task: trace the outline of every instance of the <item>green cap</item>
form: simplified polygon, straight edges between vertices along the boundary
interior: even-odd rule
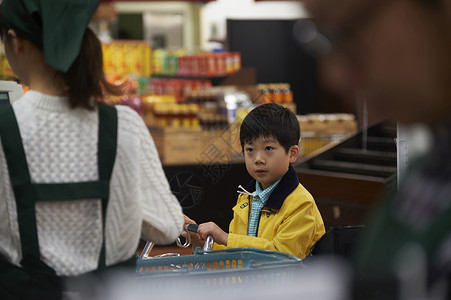
[[[45,62],[63,72],[67,71],[75,60],[79,53],[85,31],[101,0],[3,0],[0,9],[0,17],[6,29],[10,28],[15,30],[19,36],[29,40],[43,49]]]

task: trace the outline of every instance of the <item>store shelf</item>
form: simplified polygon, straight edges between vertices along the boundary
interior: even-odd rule
[[[202,80],[210,80],[214,86],[216,86],[222,83],[228,76],[215,76],[211,77],[205,76],[183,75],[179,75],[173,74],[175,75],[167,74],[155,74],[150,78],[155,79],[175,79]]]
[[[324,219],[326,226],[364,225],[367,214],[379,200],[382,194],[396,186],[397,160],[396,149],[394,139],[397,131],[381,123],[368,129],[367,143],[365,147],[362,132],[352,137],[316,153],[301,161],[295,167],[301,182],[314,197]]]
[[[241,69],[232,74],[227,75],[215,76],[200,76],[188,75],[166,74],[155,74],[151,77],[157,79],[159,78],[164,79],[181,79],[204,80],[211,80],[214,86],[221,85],[231,85],[250,86],[256,84],[256,68],[241,68]]]

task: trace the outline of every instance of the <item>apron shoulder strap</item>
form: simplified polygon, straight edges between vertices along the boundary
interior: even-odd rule
[[[1,139],[5,155],[8,165],[8,169],[11,179],[12,186],[19,186],[31,183],[26,160],[19,129],[12,105],[0,105],[0,129]]]
[[[101,180],[110,180],[116,156],[118,123],[117,112],[116,107],[108,105],[104,103],[99,103],[99,145],[98,156],[99,178]]]
[[[99,103],[99,128],[98,157],[99,179],[108,181],[108,186],[111,178],[116,155],[117,143],[117,134],[118,128],[117,111],[115,107],[103,103]],[[102,197],[102,224],[103,230],[103,241],[98,263],[98,271],[104,271],[106,264],[105,241],[106,213],[109,196],[107,195],[106,197]]]
[[[18,221],[23,260],[22,265],[31,269],[35,269],[39,263],[39,247],[37,234],[36,225],[35,206],[28,167],[17,121],[13,109],[11,105],[2,105],[0,108],[0,136],[11,182],[15,196]]]

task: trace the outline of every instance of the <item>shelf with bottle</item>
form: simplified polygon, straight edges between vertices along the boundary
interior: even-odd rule
[[[138,78],[127,75],[110,74],[106,77],[109,82],[122,87],[124,94],[118,97],[112,96],[106,96],[105,102],[115,105],[117,104],[130,106],[140,114],[149,128],[172,128],[199,129],[207,131],[217,131],[225,129],[233,121],[230,116],[225,99],[235,98],[234,96],[244,94],[231,87],[213,87],[209,81],[168,79]],[[252,104],[249,100],[247,104]]]
[[[298,119],[301,131],[301,155],[308,155],[331,143],[341,141],[357,133],[357,123],[354,115],[341,113],[321,114],[317,113],[317,114],[298,115]]]
[[[257,87],[260,95],[259,100],[262,103],[270,103],[285,104],[293,102],[293,94],[291,90],[290,84],[286,83],[270,83],[268,84],[258,84]]]
[[[207,52],[189,53],[184,49],[171,50],[163,49],[152,49],[150,42],[139,40],[114,40],[110,42],[103,42],[102,45],[104,70],[106,74],[112,74],[129,75],[143,77],[177,78],[184,79],[206,79],[220,80],[235,73],[241,69],[241,54],[238,52]]]
[[[161,96],[150,95],[142,97],[142,116],[145,122],[150,129],[187,129],[218,132],[228,127],[228,122],[227,115],[219,113],[216,105],[201,105],[194,103],[177,103],[174,97],[169,95]]]
[[[192,54],[188,54],[186,50],[178,50],[170,51],[162,49],[158,49],[153,52],[152,64],[153,70],[153,76],[162,77],[192,78],[209,79],[222,79],[235,73],[241,69],[241,54],[238,52],[204,52]]]
[[[143,118],[147,126],[152,129],[165,129],[170,128],[177,129],[179,128],[197,130],[201,129],[200,121],[198,117],[199,113],[199,109],[198,105],[192,104],[180,104],[176,102],[174,97],[169,95],[165,96],[159,96],[152,95],[143,97]]]
[[[122,88],[123,95],[119,96],[105,95],[105,102],[114,105],[125,105],[130,107],[139,113],[149,128],[170,128],[200,129],[200,120],[197,118],[198,110],[197,104],[180,103],[181,94],[177,94],[178,89],[174,89],[173,80],[166,80],[155,85],[154,81],[147,78],[134,78],[133,76],[125,75],[111,74],[107,76],[107,81]],[[189,89],[197,90],[203,88],[204,82],[183,81],[185,87],[189,86]]]
[[[182,79],[175,79],[151,78],[146,81],[145,79],[141,79],[143,84],[142,94],[159,95],[173,95],[176,99],[177,102],[183,102],[187,100],[188,95],[194,92],[198,92],[209,89],[212,85],[212,81],[208,80]]]

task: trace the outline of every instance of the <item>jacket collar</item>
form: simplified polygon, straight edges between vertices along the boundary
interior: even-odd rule
[[[267,201],[265,207],[272,209],[279,210],[284,202],[285,198],[290,194],[297,188],[299,184],[299,180],[296,172],[292,166],[290,165],[288,170],[282,178],[282,179],[273,191]],[[252,179],[248,184],[245,189],[250,192],[255,192],[256,180]]]

